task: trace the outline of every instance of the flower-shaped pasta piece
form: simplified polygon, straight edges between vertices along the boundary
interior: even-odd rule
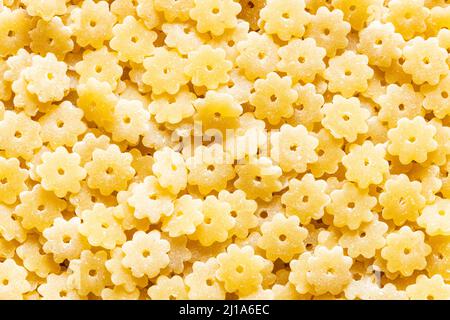
[[[380,184],[389,172],[389,164],[385,157],[386,153],[385,146],[380,144],[375,145],[370,141],[366,141],[361,145],[352,145],[348,154],[342,158],[342,163],[346,169],[345,177],[350,181],[357,183],[360,188],[364,189],[373,184],[377,185]]]
[[[38,111],[45,113],[51,108],[51,101],[44,103],[40,102],[38,97],[27,89],[28,83],[25,79],[25,73],[21,72],[18,79],[13,82],[11,86],[12,91],[15,95],[14,94],[13,102],[15,106],[18,110],[23,110],[25,114],[31,116],[35,116]]]
[[[122,265],[122,260],[124,256],[124,251],[119,247],[115,247],[111,252],[111,257],[105,262],[105,266],[108,271],[111,275],[111,282],[116,286],[121,286],[128,292],[134,291],[137,287],[141,288],[147,286],[149,280],[145,277],[137,278],[132,275],[130,270]]]
[[[58,106],[53,108],[39,119],[39,123],[41,126],[41,131],[40,135],[44,143],[47,141],[52,148],[56,148],[60,146],[66,146],[70,147],[78,142],[78,137],[85,132],[87,128],[86,124],[82,120],[84,112],[79,108],[75,107],[70,101],[64,101]]]
[[[24,4],[28,14],[31,16],[36,16],[41,18],[45,21],[49,21],[55,16],[60,15],[64,15],[67,10],[67,4],[68,0],[56,0],[52,1],[40,0],[20,0]]]
[[[308,232],[305,228],[301,227],[299,218],[295,216],[291,216],[287,218],[282,214],[280,213],[273,217],[271,221],[263,223],[261,227],[262,236],[258,242],[258,246],[264,250],[267,258],[273,261],[280,259],[285,262],[289,262],[295,256],[296,256],[306,250],[303,242],[306,238]]]
[[[86,83],[91,78],[95,78],[99,81],[104,82],[108,82],[111,88],[115,89],[123,71],[116,54],[114,52],[110,52],[106,46],[105,46],[100,49],[95,51],[88,50],[83,53],[83,59],[75,65],[75,71],[80,75],[79,82]]]
[[[227,202],[218,199],[214,196],[210,195],[205,198],[202,207],[203,219],[202,223],[198,225],[195,232],[189,236],[190,239],[197,240],[204,246],[209,246],[215,242],[223,242],[227,240],[229,232],[235,225],[235,220],[231,215],[231,205]]]
[[[245,21],[239,20],[237,26],[233,29],[227,30],[220,36],[216,37],[212,37],[210,43],[213,47],[217,48],[218,47],[224,49],[226,53],[227,59],[234,62],[239,53],[236,44],[241,41],[246,40],[248,35],[249,29],[249,24]]]
[[[336,246],[330,249],[324,246],[320,245],[314,249],[314,254],[307,259],[307,265],[306,280],[313,288],[316,295],[324,294],[328,292],[335,295],[341,293],[351,280],[351,276],[350,267],[352,266],[353,260],[344,254],[342,247]]]
[[[80,156],[76,153],[69,153],[65,147],[59,147],[53,152],[45,152],[42,156],[42,164],[37,166],[36,171],[41,179],[41,185],[45,190],[52,191],[60,198],[65,197],[67,193],[78,193],[81,187],[80,183],[86,176],[86,170],[80,166]]]
[[[326,103],[322,109],[324,116],[322,120],[322,124],[336,139],[345,138],[348,142],[352,142],[356,140],[358,134],[365,133],[368,131],[367,119],[370,117],[370,111],[361,106],[360,100],[357,97],[345,98],[339,95],[334,95],[332,103]]]
[[[287,123],[294,125],[302,124],[309,131],[313,131],[315,125],[321,121],[323,117],[321,110],[324,103],[324,99],[322,95],[317,93],[314,84],[308,83],[305,85],[296,84],[294,87],[298,94],[298,98],[294,105],[294,113],[291,118],[287,119]]]
[[[177,20],[184,21],[189,20],[189,10],[194,7],[194,0],[155,0],[154,5],[155,9],[163,13],[166,20],[170,22]]]
[[[298,125],[294,127],[287,124],[281,125],[280,132],[276,132],[271,135],[271,156],[274,161],[279,164],[283,171],[287,172],[294,170],[299,173],[305,172],[309,163],[314,163],[318,157],[314,149],[318,146],[318,139],[314,136],[309,134],[306,128],[302,125]]]
[[[132,2],[135,0],[132,0],[131,6],[133,13],[130,15],[125,15],[122,21],[128,17],[126,16],[132,16],[136,14],[140,18],[141,18],[145,25],[148,29],[152,29],[158,26],[162,23],[163,19],[162,14],[155,10],[155,0],[136,0],[136,2]]]
[[[22,226],[21,222],[19,222],[15,215],[20,216],[18,213],[13,213],[13,208],[5,206],[0,203],[0,233],[1,239],[8,241],[16,240],[20,242],[25,241],[27,237],[27,233]],[[4,257],[5,251],[2,251],[0,257]],[[14,253],[15,248],[12,252]]]
[[[87,0],[82,3],[81,7],[77,7],[71,11],[70,17],[73,22],[72,30],[78,44],[83,47],[91,46],[97,49],[101,48],[103,46],[104,42],[111,39],[113,35],[113,26],[116,21],[116,17],[110,11],[108,2],[102,1],[95,2],[92,0]]]
[[[89,250],[82,251],[79,259],[71,260],[69,266],[71,273],[67,281],[68,281],[69,287],[76,289],[81,296],[86,296],[91,293],[96,296],[100,296],[103,289],[110,284],[110,276],[105,266],[108,256],[107,251],[100,250],[94,253]]]
[[[324,77],[328,82],[328,90],[335,93],[339,93],[346,97],[350,97],[357,93],[366,91],[368,87],[368,80],[373,77],[374,73],[372,69],[368,65],[368,58],[364,55],[356,54],[352,51],[345,51],[342,55],[331,58],[328,63],[328,67],[324,72]]]
[[[26,269],[21,266],[17,265],[14,259],[7,259],[0,262],[0,299],[5,300],[22,300],[24,294],[28,292],[32,289],[30,284],[27,279],[28,273]]]
[[[425,228],[426,233],[432,236],[442,235],[446,236],[450,235],[450,200],[447,199],[437,198],[434,203],[425,207],[422,211],[421,215],[417,219],[417,224],[423,228]]]
[[[154,51],[154,43],[157,37],[156,33],[147,29],[141,20],[137,21],[133,16],[129,16],[124,19],[122,23],[114,25],[113,30],[114,35],[110,42],[110,45],[113,50],[117,51],[119,60],[126,62],[127,61],[138,63],[142,63],[145,57],[151,55]]]
[[[61,217],[61,212],[68,206],[64,200],[60,199],[52,192],[46,191],[40,184],[36,184],[31,191],[25,191],[20,194],[20,204],[15,209],[15,214],[21,218],[21,223],[24,228],[28,230],[35,228],[40,232],[51,226],[56,218]]]
[[[382,6],[383,2],[379,0],[333,0],[332,3],[335,9],[343,10],[345,20],[349,21],[352,27],[353,28],[358,31],[363,29],[370,14],[370,8],[374,6],[378,5]]]
[[[188,300],[188,294],[186,286],[183,278],[177,275],[170,278],[166,276],[162,275],[157,279],[155,284],[148,289],[148,293],[149,297],[153,300]]]
[[[64,24],[60,17],[54,17],[48,21],[40,20],[39,19],[34,29],[29,32],[31,40],[30,46],[33,52],[44,55],[51,51],[56,57],[60,59],[64,58],[67,53],[73,50],[74,44],[73,40],[71,38],[72,32],[70,28],[64,25]]]
[[[217,260],[219,264],[219,268],[216,272],[217,279],[224,283],[224,287],[227,292],[236,292],[240,295],[245,296],[256,291],[261,284],[263,279],[262,275],[262,271],[264,267],[264,260],[261,256],[255,255],[253,248],[249,246],[245,246],[241,248],[234,244],[231,244],[227,249],[227,251],[218,255]]]
[[[194,199],[191,195],[183,195],[174,201],[174,207],[173,214],[166,218],[163,218],[162,230],[168,233],[170,237],[178,237],[182,235],[188,235],[194,233],[198,225],[200,225],[203,221],[202,204],[202,200],[198,199]]]
[[[404,118],[399,120],[396,127],[389,130],[388,133],[389,144],[386,150],[392,155],[398,156],[401,163],[405,165],[415,161],[419,163],[425,162],[429,153],[437,149],[438,145],[434,138],[437,130],[434,126],[426,122],[424,118],[420,116],[418,116],[412,119]]]
[[[51,255],[49,255],[42,251],[42,247],[37,236],[29,236],[25,242],[16,248],[16,253],[19,258],[22,259],[23,265],[28,271],[36,273],[36,275],[42,278],[46,278],[50,273],[59,273],[60,267],[53,259]]]
[[[409,299],[414,300],[450,300],[450,285],[444,282],[444,280],[441,275],[435,275],[431,277],[427,277],[426,275],[420,275],[416,278],[416,282],[405,289]]]
[[[202,35],[198,33],[193,25],[189,23],[165,23],[160,27],[166,36],[164,40],[165,43],[169,48],[177,50],[180,54],[185,55],[199,47],[204,44],[206,39],[208,39],[207,35]]]
[[[306,294],[310,292],[313,294],[314,290],[311,285],[307,279],[308,265],[308,261],[312,254],[312,253],[308,251],[303,253],[296,259],[290,260],[289,266],[291,271],[288,278],[290,284],[294,286],[296,291],[301,294]]]
[[[228,202],[231,207],[231,215],[235,220],[235,226],[230,232],[231,235],[234,235],[238,238],[243,239],[247,237],[250,229],[252,229],[258,225],[258,220],[255,214],[257,208],[257,204],[254,200],[250,200],[246,198],[246,194],[241,190],[237,190],[232,193],[226,190],[221,190],[218,195],[219,200]]]
[[[133,177],[136,171],[131,167],[132,155],[126,152],[122,153],[117,145],[110,145],[106,150],[98,149],[95,150],[92,155],[92,160],[85,165],[85,168],[88,174],[87,181],[89,187],[95,189],[99,189],[102,195],[109,195],[114,191],[118,191],[126,189],[128,183]]]
[[[425,40],[421,37],[417,37],[409,41],[408,41],[403,49],[404,62],[402,66],[404,72],[411,75],[414,83],[420,85],[424,83],[427,83],[431,85],[438,85],[441,76],[446,76],[449,71],[449,67],[446,61],[448,54],[444,48],[439,47],[437,38],[429,38]]]
[[[388,225],[377,218],[360,226],[360,228],[356,230],[350,230],[343,233],[339,240],[339,244],[345,249],[350,257],[356,258],[360,255],[368,259],[374,257],[376,253],[376,251],[384,247],[386,243],[385,235],[388,230]]]
[[[82,251],[88,248],[89,246],[86,241],[78,231],[81,221],[79,217],[74,217],[69,220],[65,220],[59,217],[53,221],[53,225],[43,230],[43,235],[46,240],[43,245],[43,250],[47,253],[52,254],[53,258],[57,263],[61,263],[66,260],[78,259]]]
[[[132,239],[123,244],[122,249],[124,253],[124,256],[122,260],[122,265],[131,270],[132,275],[139,278],[146,275],[150,278],[157,276],[160,272],[160,270],[168,265],[169,261],[168,253],[171,248],[168,241],[161,239],[161,235],[159,231],[153,230],[148,233],[141,231],[135,232]]]
[[[187,183],[187,171],[185,162],[181,154],[175,151],[168,147],[164,147],[164,148],[155,152],[153,156],[154,158],[154,163],[152,166],[152,170],[154,174],[157,178],[159,183],[162,187],[167,189],[174,194],[177,194],[186,187]]]
[[[342,149],[342,146],[344,142],[343,139],[336,139],[329,131],[324,128],[322,128],[317,135],[319,142],[318,146],[316,147],[316,151],[318,158],[316,162],[312,163],[308,166],[315,177],[321,177],[324,173],[333,174],[338,170],[338,166],[341,160],[345,153]]]
[[[148,121],[150,120],[150,115],[139,100],[135,100],[119,99],[114,109],[114,120],[111,128],[113,141],[119,142],[126,141],[132,145],[138,144],[140,137],[144,135],[149,129]]]
[[[83,211],[81,215],[82,219],[82,223],[79,226],[79,231],[88,241],[93,247],[102,247],[110,250],[122,244],[126,241],[126,237],[120,223],[117,219],[117,208],[113,207],[106,208],[104,204],[95,204],[92,209]]]
[[[7,159],[0,156],[0,201],[9,205],[15,203],[19,193],[27,189],[27,187],[25,183],[28,177],[28,172],[20,167],[20,162],[15,158],[11,158]]]
[[[266,157],[260,157],[260,158],[252,160],[248,164],[237,165],[236,170],[238,178],[234,183],[235,187],[244,191],[250,199],[260,198],[264,201],[271,201],[274,192],[279,192],[282,188],[282,184],[279,179],[282,175],[282,171],[280,167],[272,163],[271,159]]]
[[[209,129],[217,129],[224,132],[228,129],[233,129],[239,127],[239,117],[242,113],[242,106],[234,99],[232,95],[225,93],[220,93],[216,91],[210,90],[206,92],[206,93],[204,98],[199,98],[193,103],[197,112],[193,119],[201,123],[203,131],[207,131]]]
[[[64,273],[60,274],[49,274],[46,278],[46,282],[40,285],[37,290],[43,300],[79,300],[80,298],[76,290],[68,285],[68,273]]]
[[[380,204],[383,206],[382,215],[384,219],[392,219],[396,225],[402,225],[407,221],[415,221],[419,215],[419,213],[425,206],[425,199],[421,194],[421,183],[417,181],[410,181],[407,175],[401,174],[401,175],[392,177],[387,180],[384,186],[384,191],[380,194],[379,199]]]
[[[228,82],[229,78],[228,74],[232,67],[232,63],[226,59],[226,54],[224,50],[220,48],[213,48],[208,45],[203,45],[193,51],[188,53],[188,59],[187,64],[184,69],[184,73],[191,78],[191,82],[196,86],[204,86],[209,89],[217,89],[219,85]]]
[[[249,80],[254,80],[257,78],[262,78],[276,69],[276,66],[279,60],[278,53],[278,46],[269,35],[256,33],[257,32],[250,32],[245,40],[240,41],[237,45],[237,49],[239,53],[236,59],[236,64],[242,71]]]
[[[189,91],[187,87],[183,87],[175,96],[169,95],[164,94],[153,98],[153,100],[148,107],[151,114],[154,115],[156,122],[161,123],[167,122],[171,124],[176,124],[182,121],[183,119],[191,117],[195,113],[195,109],[193,105],[196,98],[196,95]]]
[[[317,220],[323,217],[324,211],[324,207],[328,205],[330,201],[330,197],[326,194],[327,183],[323,180],[315,180],[313,174],[308,173],[303,176],[301,180],[295,179],[296,178],[289,180],[289,189],[281,197],[281,203],[285,205],[287,214],[298,216],[302,224],[309,224],[312,220],[310,219]]]
[[[101,82],[95,78],[90,77],[87,82],[78,84],[77,89],[78,96],[77,105],[79,107],[84,111],[84,115],[88,121],[93,121],[99,126],[108,129],[110,129],[114,120],[114,110],[118,99],[114,94],[110,85],[106,82]]]
[[[428,244],[430,244],[432,248],[432,253],[428,256],[427,261],[427,271],[430,275],[439,274],[446,280],[450,279],[450,242],[448,237],[440,236],[436,236],[438,237],[433,237],[428,240]]]
[[[20,49],[24,48],[30,43],[29,32],[32,26],[32,20],[25,10],[20,8],[13,10],[7,7],[3,6],[0,15],[0,56],[5,57],[16,53]]]
[[[182,58],[176,51],[170,51],[162,47],[160,47],[155,49],[151,57],[146,58],[144,61],[145,72],[143,75],[142,79],[144,83],[152,87],[152,93],[157,94],[161,94],[166,92],[170,94],[176,94],[180,89],[184,85],[190,80],[183,72],[186,65],[186,59]]]
[[[361,30],[360,35],[358,46],[357,44],[358,51],[366,55],[369,60],[369,64],[387,68],[391,65],[393,60],[399,59],[402,54],[402,46],[404,45],[404,41],[401,35],[395,32],[394,26],[390,23],[384,24],[375,19],[367,28]]]
[[[131,195],[128,199],[128,204],[135,209],[134,216],[139,219],[148,218],[151,223],[157,223],[161,218],[161,216],[169,216],[173,213],[174,205],[172,201],[172,195],[161,187],[156,177],[154,176],[147,176],[143,182],[136,185],[131,189]]]
[[[290,41],[287,45],[282,47],[278,50],[278,54],[281,58],[277,65],[277,69],[283,72],[286,72],[292,79],[294,83],[300,80],[304,82],[312,82],[318,74],[322,74],[326,67],[323,61],[327,51],[323,48],[317,46],[315,41],[312,37],[306,39],[295,39]]]
[[[196,29],[202,33],[210,32],[212,35],[217,36],[223,34],[226,29],[234,28],[237,24],[237,16],[241,10],[240,4],[233,0],[193,0],[194,4],[193,8],[189,12],[190,18],[197,22]]]
[[[174,238],[163,234],[162,237],[169,242],[170,246],[170,250],[168,253],[169,259],[169,263],[165,270],[161,273],[169,273],[182,274],[183,272],[187,273],[189,269],[189,264],[192,260],[192,255],[191,251],[187,247],[188,239],[186,236],[182,236]]]
[[[391,83],[386,89],[386,93],[378,97],[377,103],[380,105],[380,110],[378,114],[379,119],[387,123],[390,128],[395,127],[401,118],[407,118],[411,119],[417,116],[422,116],[424,112],[423,108],[422,110],[423,95],[415,91],[411,84],[404,84],[400,86]]]
[[[372,221],[374,217],[373,213],[371,211],[373,207],[377,204],[377,199],[368,194],[368,190],[360,189],[354,184],[350,182],[345,182],[342,189],[332,191],[330,194],[331,200],[330,204],[326,206],[326,212],[333,216],[333,224],[338,227],[347,227],[351,230],[355,230],[359,228],[362,223]]]
[[[401,33],[404,38],[408,40],[414,37],[414,35],[422,33],[426,30],[426,19],[429,15],[429,9],[424,6],[424,0],[393,0],[388,3],[389,10],[387,11],[386,20],[394,25],[397,32]]]
[[[204,299],[211,300],[221,300],[225,299],[225,291],[222,284],[216,279],[216,273],[220,266],[216,258],[211,258],[204,262],[197,261],[193,264],[191,273],[186,276],[185,281],[186,286],[189,288],[188,295],[189,299],[194,300],[200,300]]]
[[[66,63],[57,60],[56,56],[52,53],[48,53],[44,58],[38,55],[32,56],[32,65],[24,70],[24,79],[28,82],[27,89],[29,92],[34,94],[38,97],[39,101],[44,103],[52,101],[58,101],[62,100],[70,86],[70,78],[66,75],[67,67]]]
[[[434,115],[440,119],[442,119],[449,115],[450,115],[450,75],[446,75],[436,86],[423,85],[423,89],[425,96],[423,103],[424,108],[433,112]]]
[[[416,270],[422,270],[427,266],[426,258],[431,252],[431,247],[425,243],[425,237],[423,231],[412,231],[410,227],[404,225],[402,228],[387,235],[386,242],[386,246],[381,251],[381,257],[387,261],[387,270],[390,272],[399,272],[404,276],[409,276]]]
[[[347,34],[350,32],[351,28],[350,24],[344,20],[344,15],[341,10],[337,9],[330,11],[327,7],[323,6],[318,9],[315,15],[311,15],[311,21],[306,32],[306,37],[315,39],[318,46],[326,49],[328,58],[335,56],[337,50],[346,48],[348,43]]]
[[[105,135],[101,135],[97,137],[94,133],[90,132],[84,135],[83,139],[75,143],[72,149],[75,152],[80,155],[81,163],[83,165],[88,162],[92,160],[92,154],[96,149],[100,149],[105,150],[108,148],[110,141],[109,137]]]
[[[305,0],[268,0],[265,6],[261,10],[259,23],[267,34],[274,34],[284,41],[289,41],[292,37],[301,38],[305,31],[305,26],[310,22],[310,15],[305,10]]]
[[[207,194],[214,190],[219,191],[225,188],[227,182],[235,177],[235,173],[232,165],[230,162],[229,155],[223,151],[223,147],[218,144],[214,144],[208,147],[204,146],[198,146],[194,151],[194,155],[186,160],[186,165],[188,169],[188,184],[198,186],[200,193]]]
[[[266,79],[257,79],[254,85],[255,92],[250,95],[249,101],[255,108],[255,116],[259,119],[267,119],[270,124],[276,124],[280,122],[282,118],[289,118],[293,113],[293,103],[297,100],[298,96],[297,92],[292,87],[292,81],[289,76],[281,77],[276,72],[272,72],[267,75]]]

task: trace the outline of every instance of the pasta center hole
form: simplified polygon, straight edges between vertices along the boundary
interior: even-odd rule
[[[90,21],[89,25],[91,26],[89,27],[95,27],[97,25],[96,21]]]
[[[414,137],[409,137],[408,140],[410,143],[414,143],[416,140],[416,138]]]
[[[255,6],[253,2],[249,1],[247,4],[249,8],[254,8],[254,6]]]
[[[132,36],[131,38],[131,42],[136,43],[138,42],[138,38],[136,36]]]
[[[306,203],[307,202],[309,201],[309,197],[307,195],[303,195],[305,196],[302,196],[302,202]]]
[[[66,297],[67,296],[67,292],[64,290],[60,292],[60,297]]]
[[[287,239],[286,235],[282,234],[279,236],[279,240],[283,242],[284,241]]]
[[[260,217],[264,219],[268,217],[268,215],[267,211],[263,210],[265,211],[261,211],[259,215]]]
[[[20,131],[16,131],[14,135],[16,139],[17,137],[18,139],[22,137],[22,133]]]
[[[352,72],[350,70],[346,70],[345,73],[346,76],[351,76]]]
[[[65,171],[63,170],[65,169],[59,168],[57,171],[59,175],[64,175]]]
[[[214,115],[214,117],[216,120],[220,118],[221,117],[221,113],[219,112],[215,112]]]
[[[351,5],[349,8],[350,11],[355,11],[356,10],[356,6],[355,5]]]
[[[434,296],[430,295],[428,295],[426,299],[429,300],[434,300]]]
[[[128,124],[132,121],[131,120],[128,116],[123,118],[123,122],[126,124]]]
[[[383,41],[380,39],[376,39],[375,42],[376,45],[382,45]]]
[[[450,96],[449,95],[447,91],[442,91],[441,94],[442,98],[446,99]]]
[[[237,216],[237,212],[233,210],[233,211],[230,212],[230,215],[234,218],[238,217]]]
[[[275,102],[277,99],[276,94],[275,96],[274,94],[270,96],[270,98],[271,102]]]
[[[317,153],[318,155],[319,156],[323,156],[324,154],[324,150],[320,149],[320,151],[319,149]]]
[[[256,176],[254,180],[255,180],[255,182],[259,183],[263,180],[262,179],[260,176]]]
[[[145,258],[149,257],[150,255],[150,251],[149,250],[145,250],[142,252],[142,256]]]
[[[342,117],[343,120],[345,121],[349,121],[350,119],[350,117],[346,114],[345,113]]]
[[[48,80],[50,80],[54,79],[54,77],[52,73],[48,73],[47,76]]]
[[[236,271],[239,273],[243,273],[244,269],[241,265],[240,265],[236,267]]]
[[[206,67],[208,71],[212,71],[212,69],[213,69],[211,65],[207,65]]]
[[[403,251],[404,254],[407,255],[410,253],[410,249],[409,248],[405,248]]]
[[[42,212],[43,211],[45,210],[45,206],[41,204],[41,206],[40,204],[37,208],[37,210]]]
[[[290,150],[295,152],[296,151],[297,151],[298,146],[296,145],[291,145],[290,148]]]
[[[108,174],[112,174],[113,172],[113,168],[109,167],[106,169],[106,173]]]
[[[215,169],[214,165],[208,165],[207,168],[208,171],[214,171]]]
[[[285,12],[282,14],[282,18],[287,19],[291,18],[290,17],[289,13],[287,12]]]
[[[66,235],[66,236],[63,237],[63,241],[66,245],[67,244],[71,241],[71,237]]]
[[[326,28],[323,30],[323,32],[325,35],[329,35],[330,33],[330,29]]]
[[[304,63],[305,62],[305,58],[302,56],[301,55],[298,59],[299,63]]]
[[[263,52],[259,52],[258,54],[258,58],[261,60],[265,58],[265,53]]]
[[[103,72],[102,71],[102,66],[98,65],[95,67],[96,74],[97,73]]]
[[[64,126],[64,122],[62,120],[58,120],[60,121],[56,121],[58,122],[56,123],[58,128],[62,128]]]
[[[8,33],[8,37],[14,37],[15,36],[15,32],[13,30],[9,30]]]
[[[95,277],[97,275],[97,271],[94,269],[90,269],[88,274],[90,275],[88,276]]]
[[[213,14],[218,14],[220,10],[217,8],[213,8],[212,11]]]
[[[438,213],[440,216],[445,216],[446,213],[445,210],[439,210]]]
[[[431,62],[430,61],[428,57],[426,57],[423,59],[423,63],[427,65]]]
[[[351,209],[355,208],[355,203],[353,202],[349,202],[347,205],[348,208]]]
[[[403,111],[405,108],[404,104],[399,104],[399,106],[398,107],[400,111]]]
[[[326,273],[328,274],[326,275],[333,275],[335,271],[333,268],[328,268]]]
[[[5,286],[7,286],[9,284],[9,280],[7,279],[3,279],[2,281],[2,285]]]
[[[204,223],[208,225],[211,224],[212,221],[210,217],[206,217],[204,220]]]
[[[207,286],[212,286],[213,284],[213,280],[211,279],[207,279],[206,282]]]
[[[412,14],[410,12],[406,12],[408,13],[405,13],[404,17],[406,18],[404,19],[411,19],[412,18]]]
[[[106,229],[110,226],[106,223],[102,223],[101,226],[103,229]]]
[[[7,184],[8,183],[8,179],[5,177],[4,177],[0,179],[0,184]]]
[[[364,232],[363,231],[360,235],[361,239],[362,238],[366,237],[366,233]]]

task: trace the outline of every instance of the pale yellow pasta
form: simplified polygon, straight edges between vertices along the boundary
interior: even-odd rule
[[[450,299],[450,7],[447,0],[0,0],[0,299],[47,300],[275,300],[383,300]]]

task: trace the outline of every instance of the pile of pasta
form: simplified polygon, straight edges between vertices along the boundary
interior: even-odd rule
[[[0,299],[450,299],[450,58],[450,4],[445,0],[3,0],[0,19]]]

